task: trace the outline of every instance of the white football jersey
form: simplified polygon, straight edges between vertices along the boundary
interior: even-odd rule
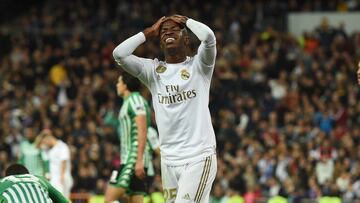
[[[199,22],[189,19],[186,24],[202,42],[198,50],[198,54],[193,57],[187,57],[185,61],[181,63],[172,64],[154,59],[141,58],[131,54],[134,49],[146,40],[143,33],[139,33],[128,39],[122,43],[114,50],[113,54],[116,61],[120,65],[127,71],[141,80],[148,88],[151,92],[154,110],[159,133],[161,157],[163,162],[170,165],[182,165],[214,154],[216,146],[215,135],[208,106],[211,80],[214,68],[216,52],[216,41],[213,32],[205,25]]]
[[[156,122],[158,126],[161,154],[164,161],[170,164],[179,164],[188,163],[192,158],[205,157],[215,152],[215,136],[211,121],[210,111],[208,107],[210,86],[212,73],[213,68],[204,74],[200,63],[196,57],[189,57],[183,63],[175,64],[169,64],[156,60],[143,60],[145,69],[144,73],[138,76],[148,87],[152,95],[152,99],[156,117]]]
[[[204,68],[196,56],[187,58],[184,62],[176,64],[168,64],[162,61],[142,58],[132,55],[134,62],[141,62],[144,67],[141,72],[137,77],[148,87],[151,92],[156,121],[158,126],[160,145],[162,160],[169,164],[184,164],[189,162],[194,159],[205,157],[215,153],[216,144],[214,131],[212,126],[210,112],[208,107],[210,86],[213,68],[209,67]]]
[[[49,163],[50,177],[50,181],[52,184],[56,184],[60,182],[61,170],[61,163],[66,160],[65,177],[67,179],[71,179],[72,181],[71,171],[71,167],[70,150],[67,144],[60,140],[58,140],[56,144],[48,151]]]

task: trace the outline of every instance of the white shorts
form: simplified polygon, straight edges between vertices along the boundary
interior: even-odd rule
[[[162,182],[164,191],[163,192],[166,203],[191,203],[193,202],[198,203],[209,202],[209,198],[212,185],[214,180],[216,176],[217,168],[217,163],[216,154],[209,156],[204,159],[194,162],[179,166],[171,166],[161,163]]]

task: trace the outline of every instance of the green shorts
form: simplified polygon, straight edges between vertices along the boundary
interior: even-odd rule
[[[134,165],[132,164],[122,164],[119,169],[112,172],[109,184],[115,187],[121,187],[125,189],[126,189],[126,193],[129,195],[144,195],[147,193],[148,189],[146,178],[143,180],[139,179],[134,173]],[[145,171],[147,171],[146,168]]]

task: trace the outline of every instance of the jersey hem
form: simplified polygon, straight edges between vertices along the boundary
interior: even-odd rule
[[[214,155],[216,155],[216,151],[214,150],[215,151],[203,153],[197,156],[196,156],[189,158],[181,160],[169,160],[165,158],[162,155],[161,159],[161,162],[168,166],[178,166],[185,165],[191,163],[197,162],[202,160],[209,156]]]

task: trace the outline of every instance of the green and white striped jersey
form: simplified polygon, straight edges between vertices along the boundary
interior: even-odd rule
[[[32,174],[40,176],[45,176],[45,173],[49,172],[48,171],[48,161],[46,157],[46,154],[39,149],[32,143],[31,143],[27,140],[25,140],[21,142],[20,147],[20,153],[19,160],[18,162],[23,165],[29,170],[30,174]]]
[[[55,188],[50,185],[50,183],[43,178],[38,176],[36,176],[29,174],[22,175],[16,175],[8,176],[0,180],[0,203],[54,203],[52,202],[61,203],[66,203],[69,201],[64,197]]]
[[[118,129],[120,138],[120,144],[121,156],[122,164],[135,163],[137,158],[138,146],[138,128],[136,124],[135,117],[141,115],[145,115],[147,122],[147,128],[150,123],[150,108],[146,100],[137,92],[132,92],[129,96],[124,99],[123,104],[120,110],[118,118],[120,124]],[[151,160],[148,156],[147,150],[145,148],[144,153],[144,165],[146,169],[151,161]]]

